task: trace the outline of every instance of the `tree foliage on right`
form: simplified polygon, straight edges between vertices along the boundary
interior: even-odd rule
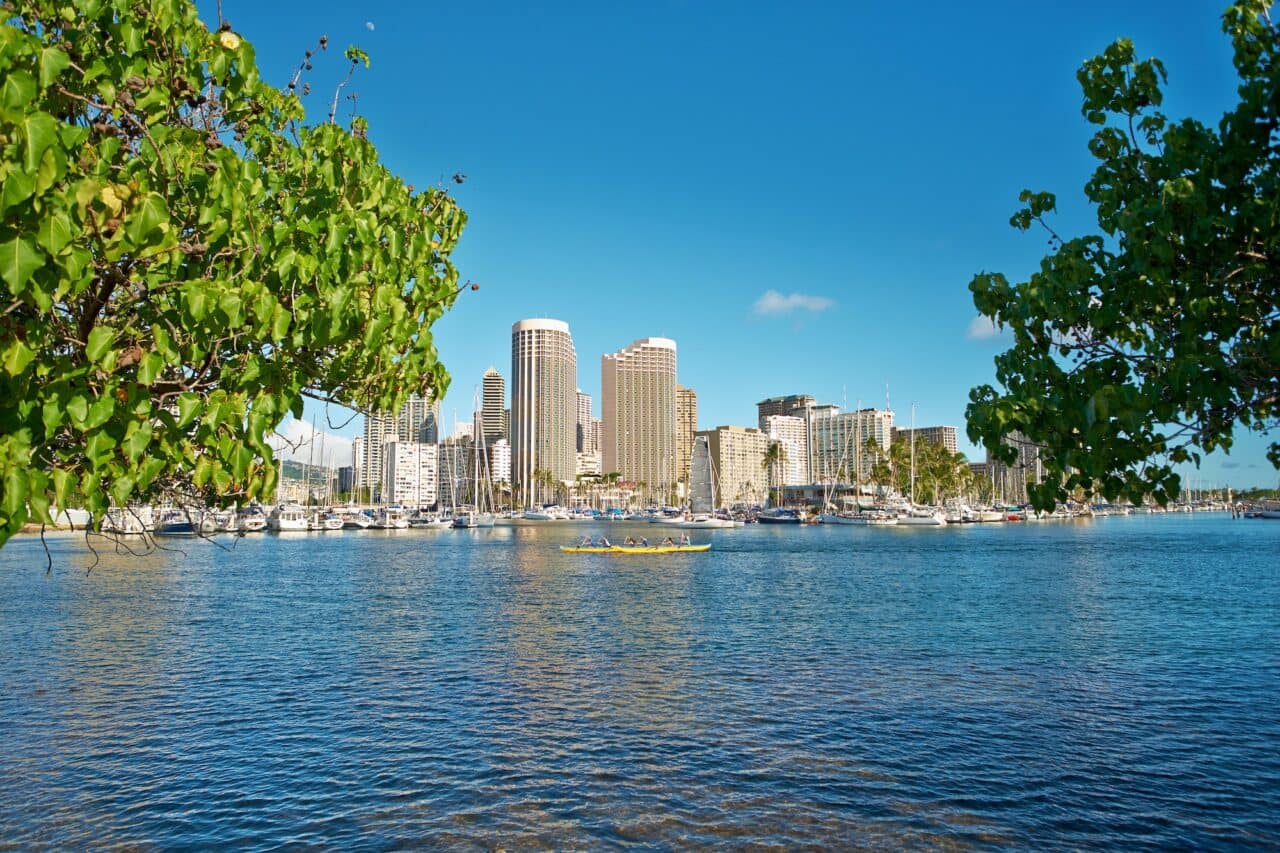
[[[1053,250],[1027,280],[1013,285],[1001,273],[980,273],[969,283],[978,311],[1012,332],[1013,347],[995,359],[999,390],[987,384],[970,391],[968,434],[1010,465],[1018,454],[1010,440],[1038,444],[1048,477],[1030,491],[1034,504],[1045,509],[1077,489],[1138,501],[1148,495],[1167,503],[1180,489],[1175,464],[1200,461],[1202,453],[1231,447],[1235,429],[1265,432],[1280,424],[1280,303],[1278,115],[1280,111],[1280,33],[1261,0],[1232,4],[1223,15],[1223,29],[1233,44],[1239,101],[1214,128],[1192,119],[1173,120],[1160,111],[1166,72],[1159,59],[1137,59],[1130,40],[1118,40],[1079,69],[1085,118],[1099,127],[1089,146],[1099,165],[1084,190],[1096,210],[1100,234],[1061,239],[1044,218],[1056,208],[1052,194],[1024,191],[1011,225],[1024,231],[1038,224],[1048,230]],[[1280,468],[1280,442],[1270,444],[1267,459]]]

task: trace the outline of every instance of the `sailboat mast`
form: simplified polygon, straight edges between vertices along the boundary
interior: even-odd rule
[[[911,503],[914,508],[916,502],[915,493],[915,441],[916,437],[915,428],[915,403],[912,403],[911,417],[910,470]]]

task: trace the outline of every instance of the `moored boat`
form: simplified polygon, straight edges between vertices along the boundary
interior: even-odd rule
[[[306,532],[309,528],[309,514],[305,507],[297,504],[282,504],[274,508],[268,518],[268,529],[279,532]]]

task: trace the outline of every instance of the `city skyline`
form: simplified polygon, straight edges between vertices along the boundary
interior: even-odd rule
[[[443,422],[469,417],[474,387],[486,366],[501,362],[506,328],[498,316],[559,316],[575,330],[581,388],[599,389],[597,356],[645,334],[681,342],[681,383],[699,389],[700,424],[750,424],[755,401],[799,389],[846,408],[885,404],[901,412],[915,402],[920,423],[956,425],[959,449],[975,461],[985,456],[964,434],[968,389],[993,379],[992,359],[1009,341],[976,314],[966,285],[976,272],[997,269],[1017,278],[1034,269],[1047,248],[1040,235],[1016,233],[1006,225],[1023,187],[1055,191],[1060,203],[1054,227],[1069,236],[1097,230],[1079,191],[1093,169],[1074,71],[1117,37],[1131,37],[1140,55],[1162,57],[1170,71],[1165,108],[1215,124],[1236,91],[1227,42],[1218,36],[1220,7],[1191,3],[1080,4],[1053,19],[1053,39],[1045,39],[1042,16],[1005,2],[940,7],[912,22],[910,66],[902,66],[902,22],[893,9],[684,6],[528,10],[518,6],[424,9],[374,1],[357,14],[333,4],[225,2],[222,13],[256,49],[265,77],[282,86],[316,33],[328,33],[333,44],[359,43],[373,58],[357,77],[360,110],[387,165],[420,187],[462,171],[467,183],[452,188],[471,218],[454,258],[463,276],[478,283],[431,330],[454,381],[443,402]],[[1265,437],[1238,432],[1232,455],[1211,454],[1201,470],[1182,465],[1185,481],[1270,486],[1278,475],[1264,459]],[[416,80],[422,32],[449,32],[441,57],[472,69],[426,111],[405,110],[403,80]],[[308,117],[320,120],[342,68],[331,55],[317,60]],[[805,47],[782,69],[760,61],[761,50],[776,43]],[[326,422],[324,408],[308,402],[304,421]],[[333,431],[351,438],[361,431],[357,421]]]

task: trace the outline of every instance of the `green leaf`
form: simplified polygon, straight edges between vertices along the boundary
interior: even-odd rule
[[[203,320],[207,313],[208,299],[205,287],[202,283],[197,283],[184,290],[184,300],[186,304],[186,309],[193,319],[198,322]]]
[[[36,242],[51,256],[56,256],[72,239],[72,232],[69,217],[63,212],[59,211],[41,218]]]
[[[156,352],[147,351],[140,359],[137,374],[137,381],[143,385],[151,385],[164,367],[164,358]]]
[[[5,370],[12,376],[16,376],[23,372],[33,359],[36,354],[21,340],[14,340],[4,352],[3,361]]]
[[[85,454],[97,468],[107,461],[116,445],[115,441],[106,430],[92,430],[85,443]]]
[[[46,438],[52,437],[56,432],[58,428],[64,422],[66,411],[57,397],[51,397],[45,400],[42,409],[42,419]]]
[[[91,363],[97,363],[101,360],[114,341],[115,333],[113,329],[103,326],[97,326],[90,332],[85,353]]]
[[[3,189],[0,193],[0,210],[8,209],[24,201],[34,193],[38,175],[32,172],[26,172],[18,169],[16,162],[4,180]]]
[[[10,240],[0,244],[0,277],[9,285],[12,292],[16,295],[21,293],[35,271],[41,267],[44,259],[42,254],[28,237],[15,237]]]
[[[147,236],[162,223],[168,221],[168,212],[164,200],[158,195],[154,193],[148,193],[130,214],[125,230],[128,237],[135,245],[142,244]]]
[[[148,447],[152,437],[151,428],[147,425],[140,425],[138,429],[126,438],[124,445],[125,451],[130,461],[136,464]]]
[[[0,503],[0,510],[10,519],[25,518],[25,511],[28,492],[28,479],[25,469],[12,464],[7,469],[4,476],[4,492],[3,499]]]
[[[0,82],[0,107],[14,112],[25,113],[36,94],[36,80],[31,74],[25,71],[16,71],[8,70],[5,75],[3,82]]]
[[[77,394],[68,401],[66,409],[72,420],[72,424],[81,430],[88,415],[89,403],[85,395],[81,394]]]
[[[40,51],[39,64],[39,79],[41,89],[46,88],[55,80],[58,75],[70,65],[70,60],[66,53],[55,47],[45,47]]]
[[[115,409],[115,398],[108,393],[98,397],[90,407],[88,416],[85,422],[85,428],[89,430],[96,429],[104,424],[109,420]]]
[[[45,150],[58,141],[57,123],[54,118],[46,113],[41,112],[23,117],[22,126],[26,137],[25,160],[25,167],[28,172],[35,172],[39,169]]]
[[[179,396],[178,403],[179,415],[177,423],[178,428],[182,429],[191,423],[198,413],[202,405],[201,399],[196,395],[189,392],[185,392]]]
[[[71,470],[59,468],[55,468],[51,471],[55,494],[55,503],[58,509],[66,509],[69,505],[72,490],[76,482],[75,474]]]

